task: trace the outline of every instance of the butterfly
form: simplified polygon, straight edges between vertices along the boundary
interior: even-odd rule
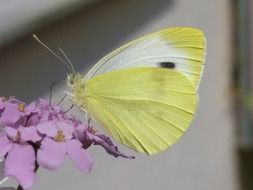
[[[204,66],[206,42],[203,32],[198,29],[186,27],[177,27],[173,28],[167,28],[147,35],[132,41],[122,46],[108,54],[95,64],[86,75],[74,72],[67,77],[67,84],[71,87],[70,99],[104,128],[105,128],[112,137],[121,143],[138,152],[142,152],[150,155],[158,153],[168,148],[180,139],[189,126],[195,113],[198,100],[197,92]]]

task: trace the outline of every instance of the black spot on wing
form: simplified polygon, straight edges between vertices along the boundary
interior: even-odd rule
[[[160,62],[160,66],[163,68],[174,69],[176,67],[175,63],[171,62]]]

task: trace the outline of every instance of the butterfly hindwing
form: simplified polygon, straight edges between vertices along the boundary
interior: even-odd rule
[[[190,80],[179,72],[171,69],[157,68],[145,68],[134,68],[112,71],[95,77],[85,82],[85,89],[77,91],[73,87],[75,101],[89,112],[93,118],[105,128],[116,139],[125,145],[137,151],[149,154],[157,153],[167,148],[173,144],[178,140],[188,127],[192,119],[196,106],[196,96],[195,89]]]

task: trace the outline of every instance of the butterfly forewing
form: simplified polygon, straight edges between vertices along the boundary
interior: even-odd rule
[[[103,58],[89,71],[85,77],[86,80],[90,79],[94,77],[113,70],[117,70],[126,68],[137,67],[163,67],[164,63],[174,63],[174,69],[180,72],[186,76],[193,84],[197,89],[200,78],[202,72],[205,55],[205,38],[203,34],[200,30],[194,28],[180,27],[175,28],[168,28],[145,36],[131,42],[117,49],[109,54]]]

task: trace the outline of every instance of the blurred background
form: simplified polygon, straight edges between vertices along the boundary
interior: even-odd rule
[[[82,175],[67,159],[65,166],[60,170],[52,172],[43,169],[39,169],[37,181],[34,186],[33,190],[54,189],[65,189],[126,190],[169,190],[253,190],[253,125],[252,121],[253,101],[252,91],[253,85],[253,79],[251,74],[253,70],[253,43],[252,39],[253,33],[253,3],[249,0],[190,0],[97,0],[45,0],[41,1],[25,0],[0,0],[0,88],[1,96],[15,95],[19,99],[29,102],[41,97],[49,97],[49,87],[52,82],[64,80],[66,76],[66,68],[54,57],[32,38],[32,34],[36,33],[46,44],[56,51],[59,45],[65,51],[77,70],[84,73],[89,69],[103,56],[119,46],[130,40],[143,35],[166,27],[181,26],[195,27],[204,31],[207,39],[207,50],[206,65],[199,91],[200,101],[197,113],[193,123],[182,139],[169,150],[151,157],[135,153],[119,145],[123,151],[135,155],[135,160],[116,159],[108,155],[99,146],[89,149],[95,160],[94,166],[90,174]],[[56,86],[53,95],[55,102],[61,97],[66,87],[63,82]],[[73,113],[82,118],[83,114],[74,108]],[[10,179],[3,185],[15,185],[15,182]]]

